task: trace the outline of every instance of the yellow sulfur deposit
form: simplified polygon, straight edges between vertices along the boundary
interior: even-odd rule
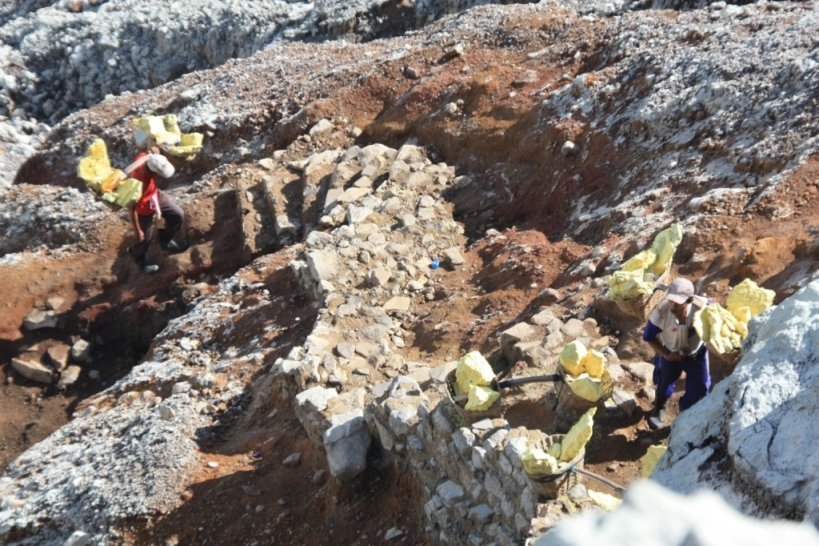
[[[629,272],[638,271],[642,272],[650,267],[656,260],[656,253],[649,249],[640,252],[622,264],[620,271]]]
[[[561,455],[562,451],[562,444],[560,443],[553,443],[548,449],[548,451],[549,455],[550,455],[556,459],[559,459]]]
[[[125,176],[124,172],[111,166],[104,140],[96,139],[89,147],[86,155],[80,159],[77,170],[78,177],[82,179],[90,190],[100,196],[105,201],[123,207],[128,206],[139,198],[142,192],[142,185],[140,181]]]
[[[484,411],[490,408],[500,396],[499,392],[495,391],[489,387],[484,386],[472,385],[469,389],[467,402],[464,407],[467,411]]]
[[[747,334],[747,328],[744,322],[739,320],[721,305],[714,303],[706,306],[694,316],[693,325],[703,341],[710,344],[712,348],[720,354],[724,354],[740,348],[744,338]]]
[[[559,459],[564,462],[568,462],[578,455],[592,436],[593,428],[593,417],[597,408],[592,408],[585,412],[578,421],[568,432],[563,439],[562,444],[562,451]]]
[[[200,133],[190,133],[188,134],[182,134],[178,145],[168,147],[167,152],[172,155],[183,157],[190,157],[200,152],[203,145],[203,135]]]
[[[126,207],[137,201],[141,197],[142,191],[142,182],[133,178],[126,178],[119,183],[114,191],[104,192],[101,197],[105,201],[121,207]]]
[[[89,147],[85,156],[80,159],[77,170],[77,176],[83,180],[90,189],[99,191],[100,185],[114,172],[109,160],[105,143],[102,139],[96,139]]]
[[[601,352],[594,350],[590,350],[585,354],[580,363],[583,369],[590,377],[600,379],[606,370],[606,361],[605,357]]]
[[[625,262],[618,271],[614,272],[609,278],[608,298],[617,301],[627,301],[649,295],[654,289],[657,279],[667,272],[671,264],[674,253],[682,240],[683,230],[681,224],[674,224],[660,232],[654,239],[650,248],[643,250]]]
[[[181,157],[190,157],[195,155],[201,150],[203,142],[203,135],[199,133],[182,134],[178,124],[178,120],[174,114],[169,114],[162,116],[145,116],[134,119],[133,123],[136,128],[135,140],[138,146],[142,146],[148,138],[152,138],[169,154]]]
[[[574,341],[565,345],[559,356],[560,361],[565,371],[571,375],[578,375],[582,373],[584,369],[582,363],[583,358],[586,356],[587,350],[583,343],[578,341]]]
[[[660,232],[655,238],[650,249],[656,254],[656,259],[653,264],[647,267],[646,271],[658,277],[665,273],[670,267],[674,253],[682,240],[683,234],[683,227],[679,224],[673,224],[668,228]]]
[[[643,270],[635,270],[633,271],[615,271],[609,278],[609,286],[608,297],[609,299],[622,301],[637,298],[649,294],[653,291],[654,285],[653,279],[645,280],[645,274]]]
[[[603,510],[610,511],[618,507],[622,504],[623,500],[608,494],[588,489],[587,494],[592,502]]]
[[[575,395],[590,402],[597,402],[607,398],[611,395],[613,388],[613,382],[607,368],[599,379],[591,377],[587,373],[583,373],[575,378],[568,378],[566,381],[568,386]]]
[[[531,475],[553,474],[559,469],[559,462],[551,455],[538,448],[531,448],[524,452],[521,457],[522,463],[526,472]]]
[[[501,395],[490,387],[496,377],[490,365],[479,351],[473,351],[461,357],[458,362],[455,373],[456,382],[455,386],[456,394],[468,394],[468,399],[464,409],[471,411],[483,411],[490,408]]]
[[[772,306],[775,294],[774,291],[759,287],[755,282],[749,279],[745,279],[734,287],[731,291],[726,300],[726,307],[735,317],[743,319],[751,314],[745,322],[751,318],[760,314]]]
[[[727,309],[718,304],[707,305],[695,316],[693,324],[701,338],[715,351],[720,354],[724,354],[740,349],[743,341],[748,332],[747,325],[750,319],[766,310],[773,304],[775,292],[759,287],[753,280],[745,279],[733,288],[726,300]]]
[[[667,451],[667,446],[661,445],[653,445],[648,448],[646,453],[641,460],[642,466],[642,477],[646,479],[650,477],[653,471],[660,459]]]
[[[486,386],[491,385],[495,377],[494,372],[489,364],[479,351],[473,351],[464,355],[459,359],[456,370],[456,382],[461,392],[468,393],[471,386],[475,385],[480,386]]]

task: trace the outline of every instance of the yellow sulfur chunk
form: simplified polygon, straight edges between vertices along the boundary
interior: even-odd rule
[[[623,500],[608,494],[588,489],[587,494],[592,502],[603,510],[610,511],[618,507],[622,504]]]
[[[693,325],[703,341],[710,343],[714,350],[721,354],[732,351],[741,347],[741,343],[747,333],[747,327],[735,318],[729,311],[718,304],[709,304],[697,313],[694,318]]]
[[[656,259],[656,253],[649,249],[647,249],[640,252],[621,265],[620,271],[628,272],[637,271],[643,271],[653,264]]]
[[[142,147],[148,138],[152,138],[170,154],[182,157],[191,157],[201,151],[204,136],[200,133],[192,133],[182,134],[178,125],[177,117],[173,114],[169,114],[162,116],[145,116],[134,119],[133,123],[136,127],[135,142]]]
[[[654,238],[651,247],[640,252],[624,263],[619,270],[613,273],[608,280],[609,287],[608,298],[615,301],[626,301],[636,299],[651,294],[658,278],[668,271],[675,251],[682,239],[683,231],[681,224],[674,224],[667,229],[662,231]]]
[[[553,474],[557,471],[559,466],[558,462],[554,457],[538,448],[533,448],[524,452],[520,458],[526,472],[531,475]]]
[[[112,174],[113,170],[109,160],[105,143],[102,139],[96,139],[89,147],[85,155],[79,160],[77,171],[77,176],[84,181],[89,188],[95,191],[99,191],[101,184]]]
[[[656,254],[656,261],[645,269],[658,277],[667,271],[672,261],[673,256],[683,237],[683,227],[679,224],[673,224],[668,228],[660,232],[655,238],[650,249]]]
[[[575,395],[590,402],[597,402],[606,399],[611,395],[613,388],[613,382],[607,368],[600,378],[592,378],[586,373],[581,374],[577,378],[568,380],[568,386]]]
[[[182,134],[179,145],[167,147],[167,153],[180,157],[187,157],[195,155],[202,149],[203,143],[203,135],[200,133],[190,133],[186,134]]]
[[[653,445],[648,448],[646,453],[641,460],[642,466],[642,477],[646,479],[650,477],[653,471],[660,459],[667,451],[667,446],[659,445]]]
[[[137,129],[135,138],[139,146],[143,146],[145,141],[149,138],[153,138],[158,145],[174,145],[179,143],[181,139],[180,134],[171,132],[166,129],[166,125],[162,117],[156,116],[144,116],[134,119],[133,122]]]
[[[102,200],[121,207],[125,207],[129,206],[140,198],[142,191],[142,183],[138,180],[131,178],[127,178],[121,182],[113,191],[104,192],[101,196]]]
[[[617,301],[624,301],[641,297],[651,293],[654,287],[654,283],[644,281],[644,271],[639,270],[633,271],[615,271],[609,278],[609,288],[607,298]]]
[[[561,455],[562,451],[562,444],[560,443],[553,443],[548,449],[548,451],[549,455],[550,455],[556,459],[559,459]]]
[[[572,343],[566,344],[559,355],[559,359],[565,371],[569,374],[575,376],[581,374],[583,371],[582,359],[586,356],[587,350],[581,341],[573,341]]]
[[[469,389],[467,402],[464,408],[469,411],[484,411],[490,408],[500,396],[500,393],[486,386],[472,385]]]
[[[570,429],[563,439],[560,460],[567,463],[579,454],[591,437],[593,432],[593,417],[597,408],[591,408],[581,416],[577,423]]]
[[[584,371],[592,378],[601,378],[606,368],[606,361],[605,357],[601,352],[594,350],[590,350],[583,357],[580,363]]]
[[[464,355],[459,359],[455,373],[457,386],[461,393],[469,393],[471,386],[490,386],[495,378],[494,372],[489,364],[479,351],[473,351]]]
[[[726,300],[726,306],[728,310],[738,318],[747,323],[750,318],[758,315],[772,306],[775,294],[774,291],[759,287],[755,282],[749,279],[745,279],[733,288]],[[751,317],[745,318],[749,312]]]
[[[747,323],[753,318],[753,314],[750,308],[746,306],[742,307],[736,308],[730,311],[736,319],[741,323]]]

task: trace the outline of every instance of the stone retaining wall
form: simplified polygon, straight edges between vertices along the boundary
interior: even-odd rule
[[[298,417],[312,441],[326,452],[331,475],[344,481],[365,470],[374,441],[384,460],[405,468],[420,482],[427,496],[424,507],[430,532],[444,544],[515,544],[535,531],[550,527],[564,514],[559,502],[539,501],[522,468],[521,453],[545,436],[544,432],[511,427],[504,419],[485,420],[468,426],[446,397],[445,377],[453,365],[407,362],[399,353],[404,344],[403,321],[413,320],[419,307],[436,297],[436,277],[447,272],[429,267],[434,259],[451,270],[464,264],[462,228],[453,220],[449,204],[442,200],[439,193],[455,181],[452,167],[432,164],[421,147],[407,145],[395,150],[379,145],[320,154],[289,164],[267,164],[271,171],[281,173],[271,180],[303,183],[305,219],[309,211],[324,211],[313,222],[305,221],[305,244],[300,258],[291,264],[305,291],[313,296],[320,308],[316,326],[304,345],[293,349],[273,367],[295,394]],[[528,321],[513,325],[501,334],[499,352],[509,363],[522,362],[536,374],[555,373],[562,344],[575,339],[607,352],[613,377],[621,377],[624,372],[593,319],[560,319],[566,310],[557,306],[544,308]],[[609,402],[607,411],[631,411],[635,404],[633,396],[623,392],[617,403]],[[573,490],[573,498],[580,506],[589,501],[582,486]],[[273,186],[270,193],[279,200],[283,194]],[[549,395],[542,403],[553,404],[557,398]],[[309,231],[314,224],[327,231]]]

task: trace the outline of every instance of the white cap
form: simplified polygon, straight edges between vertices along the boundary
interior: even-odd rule
[[[670,285],[665,299],[680,304],[684,304],[690,301],[694,294],[694,288],[692,283],[690,280],[683,278],[677,278]]]

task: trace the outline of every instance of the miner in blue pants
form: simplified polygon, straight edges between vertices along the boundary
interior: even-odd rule
[[[680,400],[680,410],[684,411],[705,396],[710,390],[711,382],[707,349],[692,325],[694,316],[700,306],[707,304],[707,298],[695,295],[693,285],[688,279],[677,278],[671,284],[664,300],[651,312],[643,333],[643,338],[655,352],[653,380],[657,387],[654,406],[648,417],[649,426],[655,429],[662,428],[664,424],[666,403],[674,391],[674,384],[685,371],[685,393]]]

